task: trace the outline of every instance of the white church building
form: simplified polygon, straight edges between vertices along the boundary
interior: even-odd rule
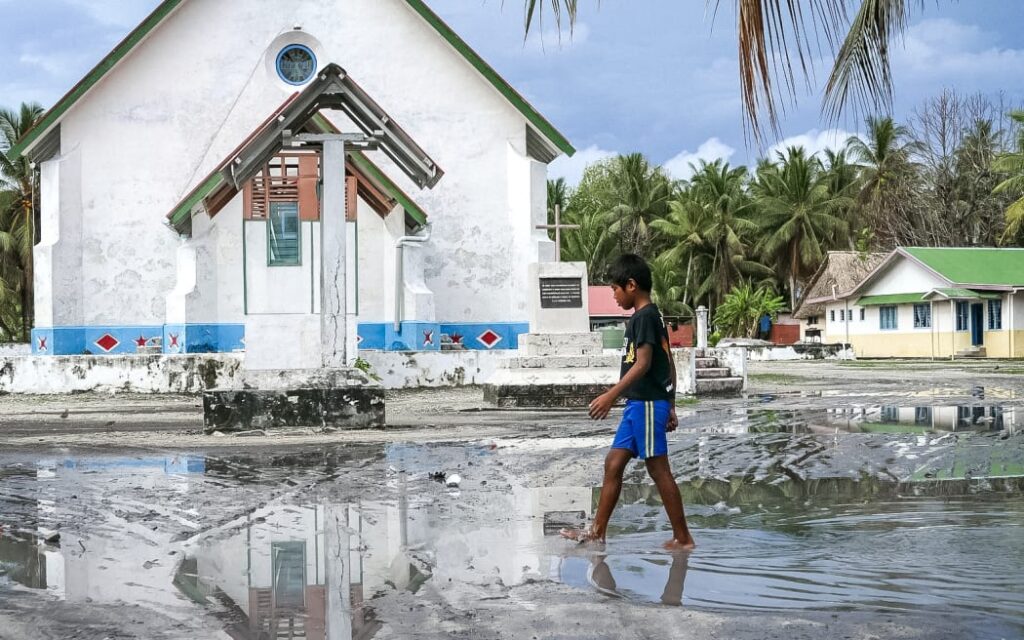
[[[306,343],[315,354],[320,340],[320,221],[325,179],[344,179],[350,341],[361,350],[440,350],[442,342],[466,349],[514,349],[528,328],[528,264],[553,259],[555,249],[545,233],[547,164],[560,155],[575,153],[569,141],[484,61],[421,0],[166,0],[67,94],[10,153],[29,157],[41,170],[41,239],[35,250],[35,326],[32,348],[35,355],[166,353],[260,352],[281,368],[318,366],[301,360]],[[323,152],[288,139],[338,133],[390,140],[389,146],[346,144],[344,176],[325,176]],[[300,355],[278,362],[277,351]]]

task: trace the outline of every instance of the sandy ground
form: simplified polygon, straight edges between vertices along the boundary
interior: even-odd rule
[[[791,611],[722,609],[713,605],[670,607],[626,597],[608,597],[539,576],[506,583],[483,570],[488,553],[476,545],[478,535],[500,550],[505,528],[492,526],[494,510],[512,492],[556,486],[594,487],[599,481],[601,460],[615,424],[596,424],[574,411],[496,411],[484,404],[479,388],[389,393],[387,429],[355,432],[278,431],[249,437],[202,435],[201,401],[191,396],[0,396],[0,528],[60,529],[64,553],[78,553],[71,540],[82,541],[82,557],[93,541],[110,537],[109,562],[152,566],[125,582],[138,601],[64,600],[0,580],[0,638],[156,638],[228,638],[226,612],[217,606],[202,608],[178,598],[157,606],[189,546],[229,540],[238,520],[262,508],[376,500],[391,506],[400,459],[406,460],[418,521],[433,518],[435,555],[412,558],[434,573],[420,590],[395,589],[374,597],[372,615],[383,622],[364,628],[365,638],[1024,638],[1024,625],[995,618],[985,623],[952,608],[889,611],[825,606]],[[1010,363],[855,362],[754,363],[747,398],[697,401],[680,408],[682,429],[672,437],[673,465],[679,480],[703,487],[686,494],[706,548],[714,551],[732,527],[718,510],[716,491],[752,502],[790,499],[776,488],[812,478],[817,491],[847,491],[851,486],[879,490],[864,478],[907,478],[925,466],[950,469],[968,444],[971,451],[1024,451],[1024,438],[1010,421],[1002,432],[976,436],[852,435],[842,438],[805,428],[802,434],[748,434],[751,420],[762,420],[762,409],[806,423],[824,411],[885,405],[998,404],[1007,416],[1024,405],[1023,367]],[[97,468],[69,482],[41,485],[24,475],[42,460],[99,459],[114,454],[140,458],[191,453],[205,459],[206,472],[185,485]],[[457,501],[425,476],[435,466],[467,476]],[[639,465],[628,472],[626,497],[641,506],[650,489]],[[628,511],[634,537],[665,525],[647,518],[648,511]],[[438,563],[444,553],[455,553],[480,571],[457,570]],[[739,494],[728,482],[738,474],[753,479]],[[481,467],[471,456],[494,450],[494,463]],[[57,516],[34,507],[42,497],[57,506]],[[715,557],[695,555],[695,562],[714,565]],[[508,532],[520,526],[511,515]],[[690,577],[688,589],[702,588]]]

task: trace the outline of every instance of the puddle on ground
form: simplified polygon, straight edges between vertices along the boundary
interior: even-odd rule
[[[991,470],[1002,464],[1000,476],[916,476],[909,466],[900,477],[813,477],[697,476],[681,485],[699,547],[690,557],[662,552],[667,526],[655,494],[647,483],[628,483],[604,551],[582,549],[556,537],[557,527],[592,517],[599,491],[592,486],[530,486],[523,469],[554,455],[577,456],[579,451],[528,453],[495,445],[386,445],[261,456],[171,456],[67,458],[5,464],[0,471],[0,594],[26,589],[37,596],[42,617],[55,601],[114,607],[136,604],[181,624],[202,622],[235,638],[367,638],[410,610],[408,596],[465,609],[492,601],[513,602],[517,586],[559,582],[597,597],[700,609],[754,611],[818,610],[882,612],[955,612],[996,634],[1024,634],[1024,595],[1018,584],[1024,572],[1022,470],[1003,463],[1020,457],[1021,441],[971,433],[961,441],[935,444],[949,451],[943,465],[985,445]],[[776,438],[779,464],[794,464],[793,446],[805,440],[781,433],[747,439]],[[430,478],[439,469],[458,469],[465,479],[456,488]],[[691,454],[708,437],[692,433]]]

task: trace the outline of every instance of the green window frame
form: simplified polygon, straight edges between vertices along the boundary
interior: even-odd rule
[[[302,249],[301,226],[298,202],[272,202],[270,206],[269,214],[267,218],[267,266],[301,266]]]

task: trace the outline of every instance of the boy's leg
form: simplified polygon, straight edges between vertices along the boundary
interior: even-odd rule
[[[560,534],[564,537],[582,542],[593,541],[604,541],[608,523],[616,505],[621,491],[622,479],[625,468],[633,457],[633,453],[627,449],[611,448],[606,457],[604,467],[604,477],[597,511],[590,529],[586,531],[572,530],[563,530]]]
[[[621,492],[622,480],[625,468],[634,456],[630,450],[613,448],[609,450],[605,460],[604,477],[597,511],[590,531],[596,539],[604,541],[608,523],[618,501]]]
[[[695,542],[689,531],[686,520],[681,496],[670,467],[667,454],[646,459],[645,463],[649,474],[657,487],[673,530],[673,539],[666,543],[665,548],[687,550],[695,548]]]

